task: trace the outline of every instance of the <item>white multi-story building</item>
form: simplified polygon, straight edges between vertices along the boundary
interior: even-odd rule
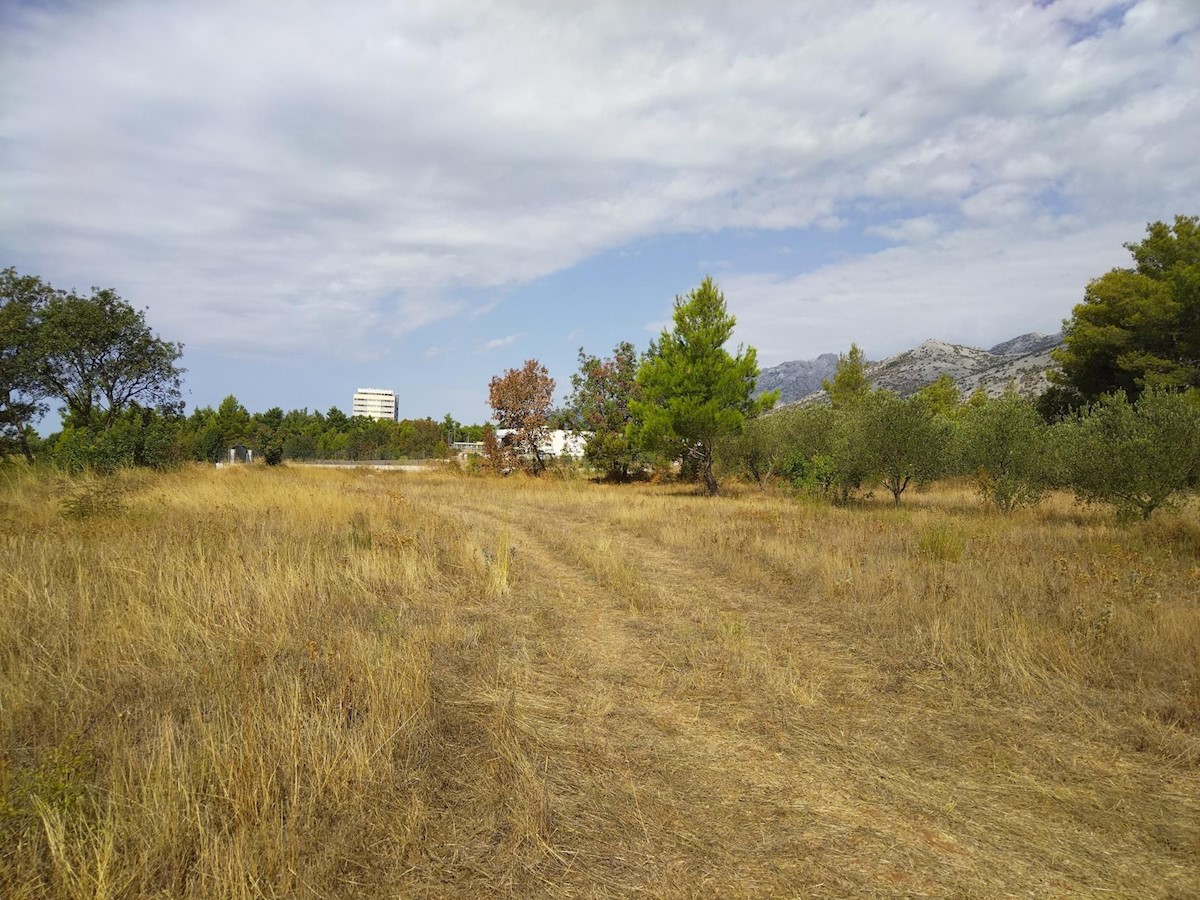
[[[352,416],[364,416],[376,419],[395,421],[397,413],[397,402],[395,392],[391,390],[372,388],[359,388],[353,396],[352,409]]]

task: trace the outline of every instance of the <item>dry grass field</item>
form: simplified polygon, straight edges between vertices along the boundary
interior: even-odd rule
[[[0,476],[0,897],[489,897],[1200,896],[1200,519],[1195,510],[1125,527],[1062,496],[1010,518],[987,510],[963,487],[843,508],[743,488],[711,501],[682,486],[607,487],[582,482],[284,468],[127,473],[109,481],[39,479],[16,470]]]

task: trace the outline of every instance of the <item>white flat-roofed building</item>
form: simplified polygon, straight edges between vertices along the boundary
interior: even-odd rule
[[[353,396],[352,409],[352,416],[362,416],[377,419],[395,421],[397,413],[397,402],[395,392],[387,389],[367,388],[359,388]]]
[[[582,458],[589,434],[587,433],[547,429],[544,433],[540,448],[544,455],[550,457],[557,457],[568,456],[576,458]],[[503,442],[507,436],[515,432],[511,429],[496,429],[495,433],[497,440]]]

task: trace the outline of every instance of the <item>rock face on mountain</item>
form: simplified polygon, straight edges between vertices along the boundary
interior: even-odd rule
[[[868,368],[868,376],[873,386],[887,389],[904,396],[910,395],[946,373],[957,382],[988,367],[994,358],[986,351],[971,347],[951,344],[937,340],[927,340],[917,347],[896,355]]]
[[[790,403],[808,395],[820,391],[824,380],[832,377],[838,360],[838,355],[833,353],[825,353],[812,360],[800,360],[785,362],[777,366],[762,370],[757,383],[757,394],[779,389],[780,394],[779,404]]]
[[[907,397],[946,374],[953,378],[965,398],[981,386],[991,396],[999,396],[1011,381],[1024,396],[1038,396],[1050,385],[1046,374],[1054,365],[1050,352],[1062,342],[1062,334],[1048,335],[1033,332],[1005,341],[987,350],[929,339],[917,347],[868,366],[867,375],[872,384]],[[763,371],[758,382],[758,393],[778,388],[782,392],[778,406],[800,402],[824,402],[826,395],[820,386],[821,380],[832,376],[837,360],[836,354],[824,354],[813,360],[788,362]]]
[[[994,355],[1010,356],[1019,355],[1026,355],[1047,352],[1062,343],[1062,333],[1047,335],[1038,332],[1030,332],[993,346],[988,352]]]

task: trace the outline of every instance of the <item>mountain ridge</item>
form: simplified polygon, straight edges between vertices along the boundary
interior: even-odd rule
[[[965,398],[980,387],[990,396],[999,396],[1012,381],[1021,395],[1033,397],[1042,394],[1049,386],[1048,371],[1056,365],[1049,353],[1063,342],[1061,333],[1048,335],[1031,331],[985,349],[930,338],[915,347],[877,362],[867,362],[867,377],[873,387],[888,389],[907,397],[946,373],[954,380]],[[761,371],[755,394],[778,389],[780,397],[777,407],[801,403],[824,402],[826,395],[821,386],[822,381],[832,377],[838,360],[838,354],[824,353],[813,359],[788,361]]]

